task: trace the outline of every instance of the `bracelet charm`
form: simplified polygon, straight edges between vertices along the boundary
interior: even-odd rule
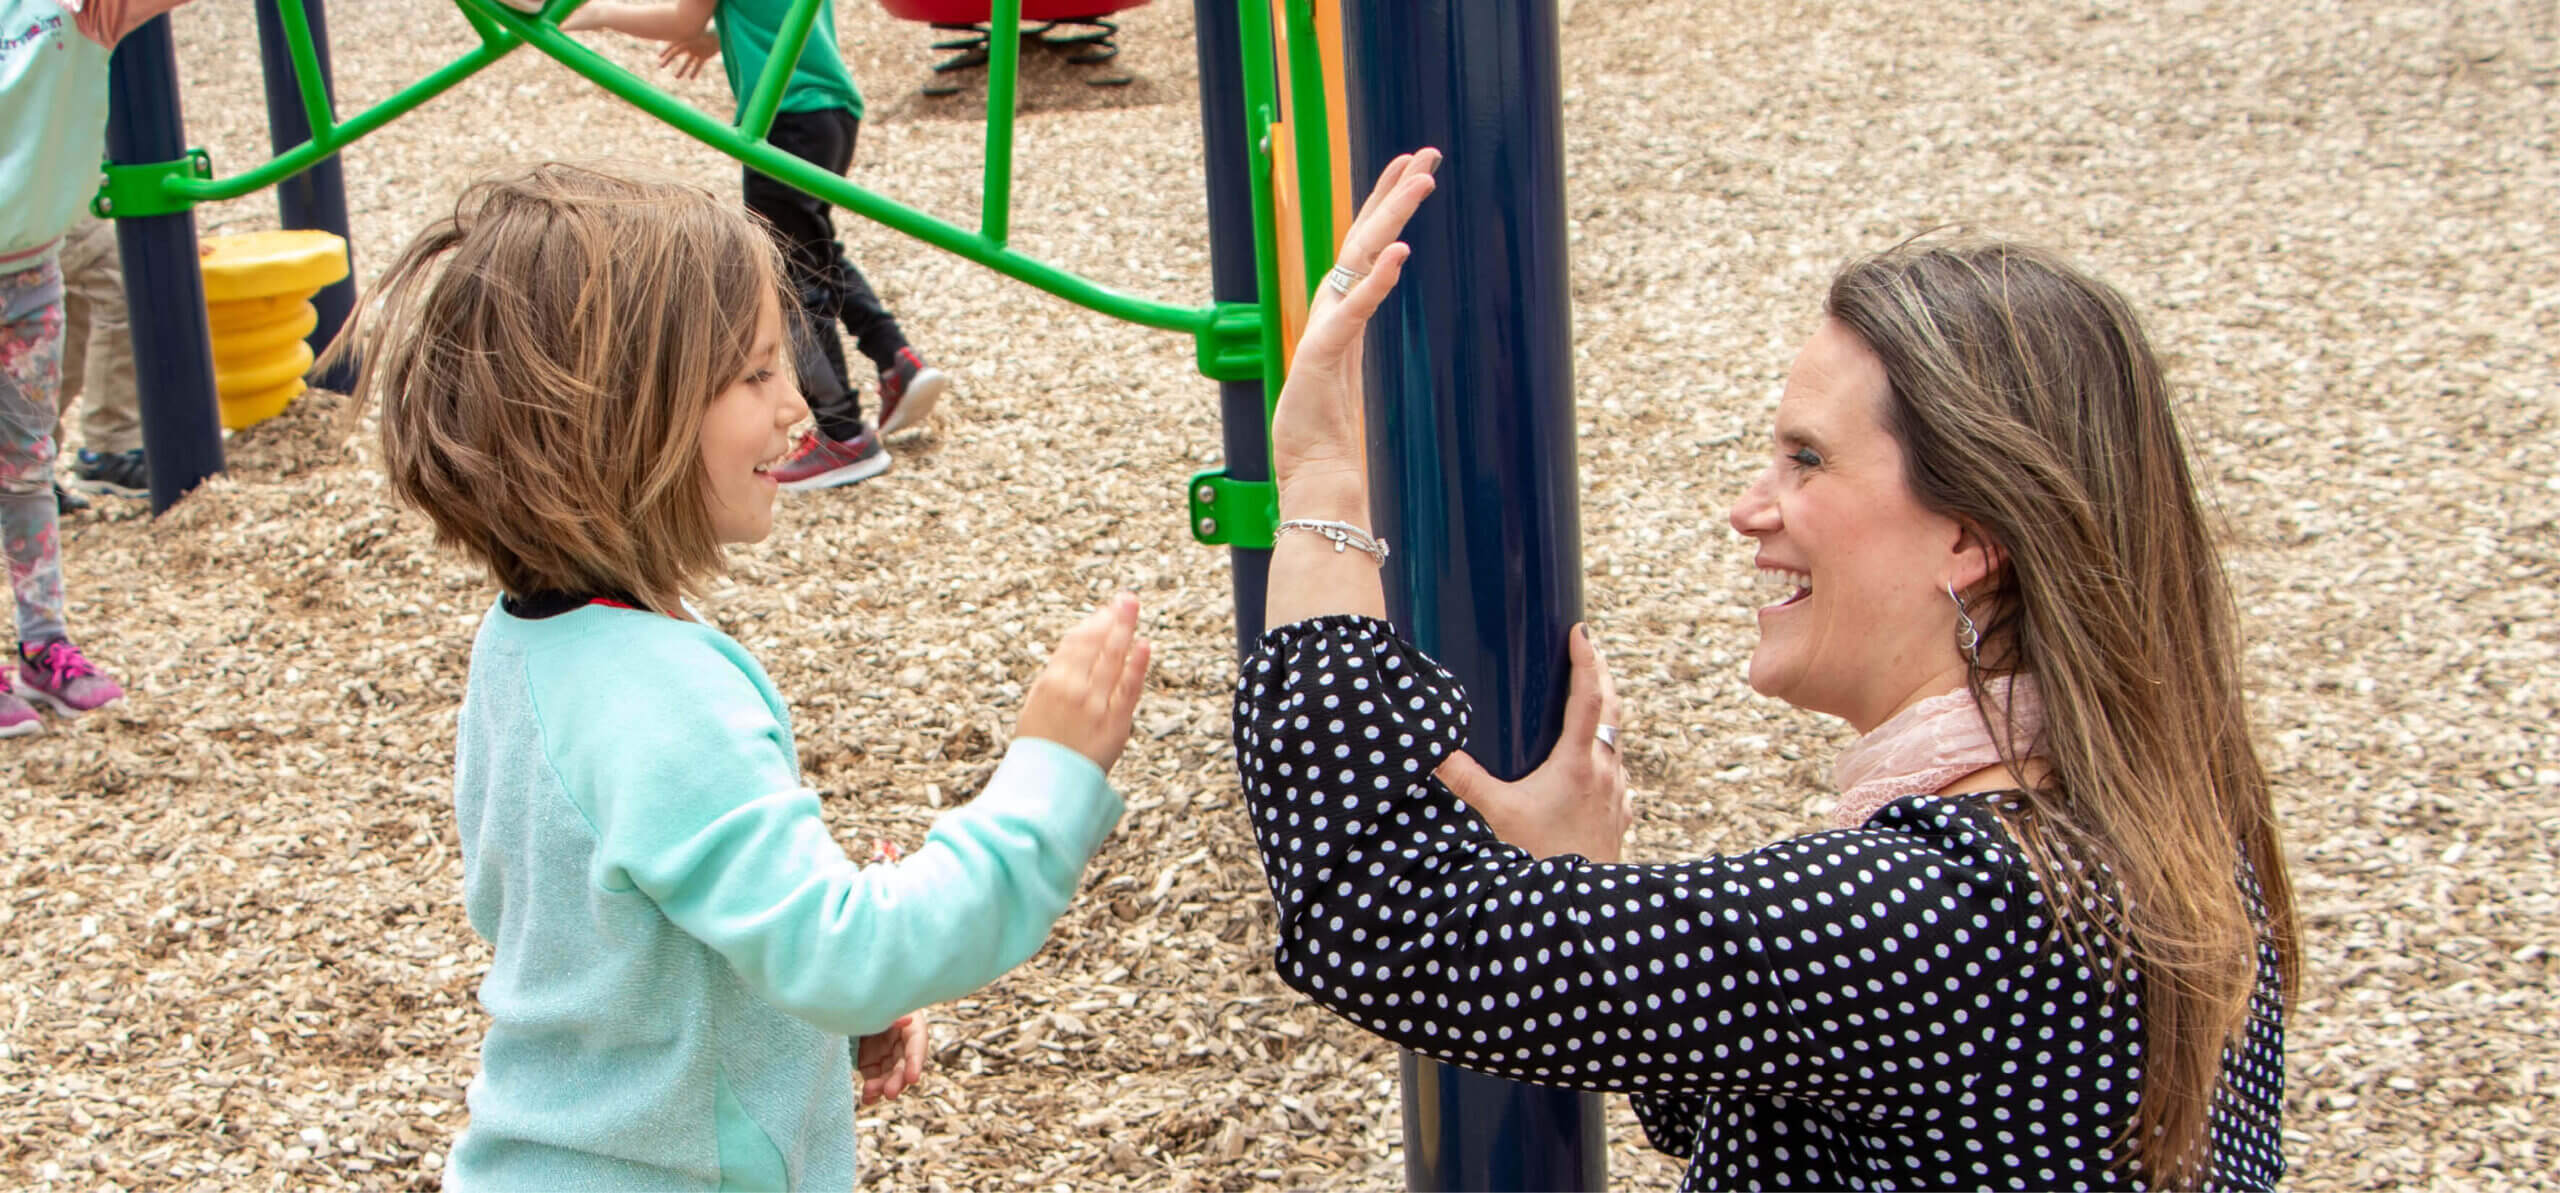
[[[1332,542],[1335,551],[1339,553],[1347,549],[1356,549],[1369,556],[1382,567],[1390,552],[1388,544],[1374,537],[1365,529],[1346,522],[1315,519],[1290,519],[1279,522],[1274,529],[1275,536],[1294,530],[1316,534]]]

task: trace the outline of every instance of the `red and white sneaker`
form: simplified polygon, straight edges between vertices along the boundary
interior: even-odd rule
[[[770,471],[782,490],[803,491],[854,484],[886,472],[892,461],[874,428],[867,425],[852,441],[837,441],[814,430],[805,433],[796,449],[784,462]]]
[[[37,648],[19,647],[19,664],[13,677],[13,693],[29,702],[41,700],[65,716],[75,716],[120,699],[124,693],[119,685],[89,662],[76,647],[67,642],[49,642]]]
[[[898,433],[921,425],[950,386],[948,375],[924,362],[911,346],[898,351],[896,364],[879,374],[880,434]]]

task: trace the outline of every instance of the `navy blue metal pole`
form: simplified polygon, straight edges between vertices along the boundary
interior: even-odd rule
[[[117,219],[117,232],[128,303],[152,510],[163,513],[207,477],[224,469],[223,448],[195,226],[190,212]],[[122,39],[111,60],[107,156],[113,164],[135,164],[177,161],[187,156],[170,19],[163,15],[144,24]]]
[[[1240,18],[1235,0],[1195,0],[1195,23],[1214,300],[1252,304],[1258,300],[1249,154],[1242,75]],[[1269,481],[1265,386],[1258,380],[1220,382],[1225,473],[1238,481]],[[1238,660],[1246,659],[1262,632],[1270,550],[1230,547]]]
[[[1567,685],[1566,636],[1582,609],[1557,11],[1553,0],[1402,0],[1344,5],[1353,178],[1372,180],[1395,154],[1428,145],[1445,151],[1436,191],[1405,231],[1413,252],[1400,286],[1374,321],[1365,358],[1373,516],[1394,550],[1385,574],[1390,616],[1462,681],[1474,705],[1469,751],[1500,778],[1532,771],[1556,742]],[[1598,1095],[1513,1083],[1407,1055],[1402,1062],[1408,1185],[1414,1189],[1568,1190],[1604,1188],[1606,1156]]]
[[[276,186],[282,228],[326,230],[349,242],[350,276],[321,290],[312,300],[319,321],[306,340],[316,353],[325,350],[354,309],[356,290],[340,155],[333,154]],[[313,132],[301,98],[277,0],[257,0],[256,7],[270,138],[274,151],[281,154],[312,140]],[[323,0],[304,0],[303,7],[329,108],[328,119],[335,120],[333,82]],[[351,354],[334,368],[310,379],[320,387],[343,393],[352,386],[358,364]]]

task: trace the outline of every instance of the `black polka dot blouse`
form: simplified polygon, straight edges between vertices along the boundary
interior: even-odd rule
[[[2139,1187],[2140,1171],[2108,1160],[2136,1113],[2143,1048],[2138,974],[2111,981],[2050,930],[2048,893],[1982,798],[1906,797],[1855,830],[1812,833],[1744,854],[1673,864],[1595,864],[1571,855],[1540,860],[1501,842],[1431,772],[1466,737],[1466,699],[1449,674],[1381,621],[1336,615],[1274,629],[1241,674],[1233,725],[1243,787],[1279,916],[1277,971],[1292,987],[1395,1044],[1462,1067],[1526,1082],[1628,1093],[1652,1144],[1690,1162],[1683,1189],[1745,1188]],[[2246,1045],[2229,1050],[2209,1126],[2212,1188],[2266,1189],[2280,1177],[2281,1013],[2274,955],[2266,949]],[[2108,910],[2084,895],[2081,909],[2109,922]]]

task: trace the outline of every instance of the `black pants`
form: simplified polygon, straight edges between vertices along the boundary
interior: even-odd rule
[[[749,168],[743,172],[745,206],[768,222],[783,252],[799,310],[791,328],[793,353],[804,395],[823,434],[840,441],[858,435],[862,422],[858,385],[852,381],[834,325],[840,321],[878,372],[888,370],[908,341],[835,237],[831,204]],[[774,147],[842,176],[852,163],[860,121],[846,110],[777,113],[767,138]]]

